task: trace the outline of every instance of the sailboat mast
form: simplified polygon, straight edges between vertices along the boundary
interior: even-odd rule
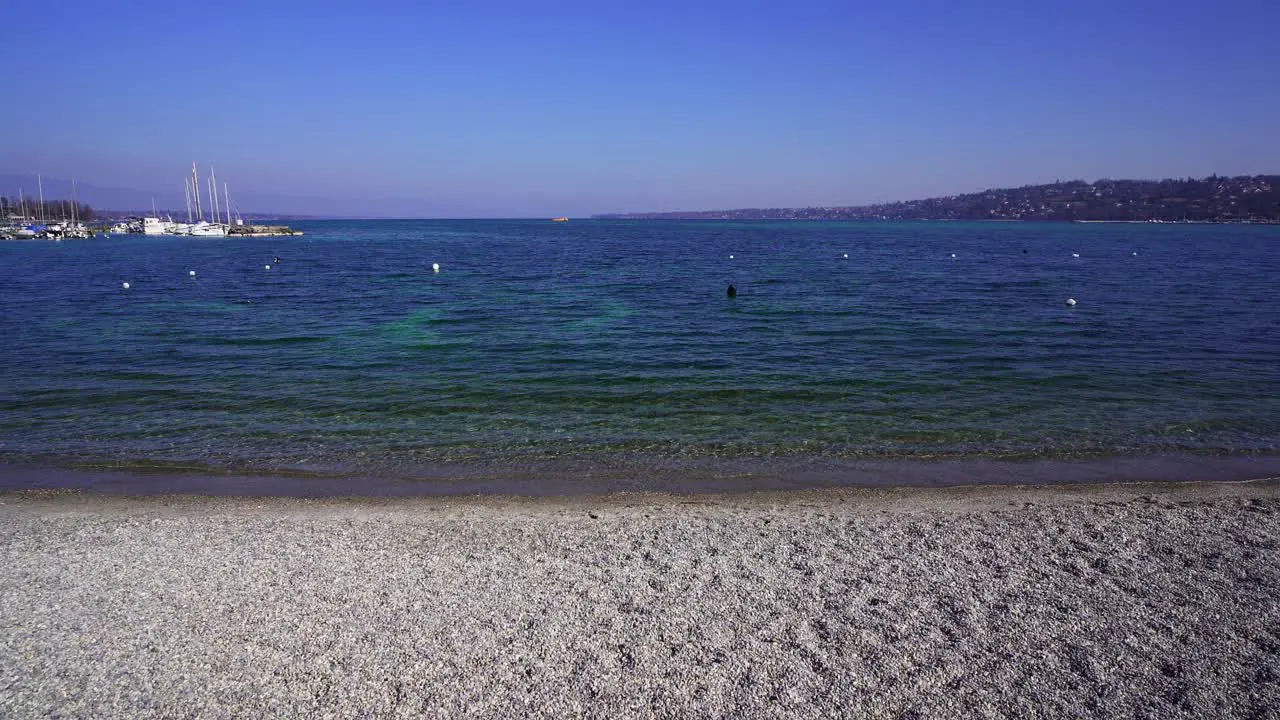
[[[225,214],[226,218],[226,223],[229,227],[231,224],[231,206],[229,198],[229,191],[228,184],[224,181]]]
[[[195,208],[195,216],[197,220],[203,220],[202,213],[200,193],[198,183],[198,176],[196,164],[193,160],[192,169],[192,174],[191,185],[194,198]]]
[[[184,193],[188,220],[188,224],[192,224],[192,215],[191,196],[190,187],[186,179],[184,177]]]
[[[72,211],[73,225],[79,225],[78,212],[78,204],[75,187],[75,181],[72,177],[71,185]]]
[[[39,173],[37,176],[38,181],[39,203],[39,218],[41,223],[45,223],[45,214],[42,182],[42,178]]]
[[[216,189],[216,173],[211,166],[211,173],[210,177],[213,208],[212,217],[212,222],[216,223],[220,221],[220,214],[218,196]]]
[[[213,181],[212,176],[209,180],[209,193],[210,197],[216,199],[216,195],[214,191]],[[217,219],[214,213],[213,205],[211,203],[210,208],[210,223],[216,222]]]
[[[23,221],[25,222],[27,220],[26,215],[25,202],[23,190],[20,186],[19,190],[20,204],[20,209]]]

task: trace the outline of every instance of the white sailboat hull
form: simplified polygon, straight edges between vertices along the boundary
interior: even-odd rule
[[[225,226],[207,223],[201,223],[190,226],[189,235],[199,237],[224,237],[228,234]]]

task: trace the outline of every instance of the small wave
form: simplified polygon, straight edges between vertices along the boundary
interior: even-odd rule
[[[266,336],[233,338],[235,337],[206,337],[201,340],[202,344],[236,346],[266,346],[317,343],[322,343],[331,340],[331,336],[289,335],[287,336]]]

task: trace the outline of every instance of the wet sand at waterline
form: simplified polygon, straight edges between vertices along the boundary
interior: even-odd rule
[[[839,714],[874,717],[1033,716],[1266,717],[1280,706],[1280,483],[1241,483],[764,492],[720,495],[625,494],[563,498],[246,499],[181,496],[127,497],[58,492],[0,494],[0,715],[7,717],[694,716],[779,717]]]

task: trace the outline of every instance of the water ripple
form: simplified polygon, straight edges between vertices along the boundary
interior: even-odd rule
[[[1280,229],[1268,227],[1214,226],[750,223],[518,222],[304,222],[304,238],[202,242],[168,238],[120,237],[88,243],[0,243],[0,259],[25,271],[0,276],[0,459],[345,472],[372,472],[446,462],[519,462],[532,458],[637,457],[686,458],[1060,456],[1186,451],[1220,453],[1275,452],[1280,442],[1280,317],[1271,290],[1280,260]]]

